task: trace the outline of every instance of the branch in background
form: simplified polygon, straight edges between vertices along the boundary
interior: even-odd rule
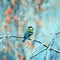
[[[29,39],[30,40],[35,41],[33,42],[38,42],[38,43],[43,45],[45,47],[50,49],[48,50],[52,50],[58,53],[60,53],[60,51],[50,48],[46,45],[44,44],[40,41]],[[12,38],[11,37],[19,38],[23,38],[25,37],[15,36],[8,36],[4,37],[0,37],[0,39],[5,38],[10,38],[8,37]]]
[[[48,48],[50,47],[44,44],[40,41],[29,39],[30,40],[34,41],[35,42],[39,42],[37,43],[44,45],[42,46],[47,47],[35,55],[30,58],[32,59],[33,58],[44,51],[48,49],[60,54],[60,51],[56,50],[52,48]],[[8,36],[4,37],[0,37],[0,39],[5,38],[10,38],[8,37],[12,38],[11,37],[19,38],[23,38],[25,37],[15,36]],[[60,34],[60,32],[59,32],[54,35]]]
[[[57,50],[52,48],[49,48],[50,44],[47,46],[41,42],[39,41],[34,40],[36,41],[34,42],[37,42],[41,44],[45,47],[47,48],[41,51],[35,55],[30,58],[32,59],[33,58],[44,51],[48,49],[51,51],[51,50],[55,52],[60,54],[60,51]],[[57,39],[57,35],[60,34],[60,32],[56,33],[55,32],[55,36],[52,40],[52,42],[55,38],[56,37]],[[52,44],[52,46],[53,46],[53,45]]]
[[[46,50],[48,49],[46,48],[42,50],[30,58],[30,59],[34,59],[33,58]]]

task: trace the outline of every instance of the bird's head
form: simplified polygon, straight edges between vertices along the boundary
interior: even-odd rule
[[[33,30],[35,29],[31,26],[30,26],[27,28]]]

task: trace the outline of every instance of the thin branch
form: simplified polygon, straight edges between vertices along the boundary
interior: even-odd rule
[[[13,37],[18,38],[23,38],[25,37],[15,36],[6,36],[4,37],[0,37],[0,39],[5,38]]]
[[[33,59],[33,58],[46,50],[48,49],[46,48],[36,54],[29,59]]]
[[[33,58],[42,52],[48,49],[60,54],[60,51],[56,50],[52,48],[48,48],[50,47],[46,45],[41,42],[42,41],[33,40],[34,42],[38,42],[38,43],[43,45],[43,46],[47,48],[41,51],[35,55],[30,58],[32,59]],[[15,36],[7,36],[5,37],[0,37],[0,39],[5,38],[14,37],[19,38],[23,38],[25,37]],[[60,32],[59,32],[54,35],[60,34]],[[27,40],[31,40],[33,39],[29,39]]]
[[[25,37],[15,36],[7,36],[5,37],[0,37],[0,39],[5,38],[13,37],[18,38],[23,38]],[[32,41],[37,42],[43,45],[43,46],[48,48],[48,46],[47,46],[40,41],[34,40]],[[29,39],[27,40],[31,40],[33,39]]]
[[[43,51],[47,50],[49,48],[46,48],[36,54],[29,59],[32,59],[36,56],[43,52]],[[60,54],[60,51],[56,50],[52,48],[49,49],[50,50],[51,50],[55,52]]]
[[[51,48],[48,50],[51,50],[55,52],[60,54],[60,51],[59,51],[55,49]]]
[[[46,47],[46,49],[41,51],[43,51],[44,51],[48,49],[60,54],[60,51],[57,50],[52,48],[49,48],[49,46],[46,46],[46,45],[39,41],[34,40],[34,41],[39,43]],[[40,54],[41,52],[40,50],[40,52],[35,55],[31,57],[31,59]],[[59,34],[60,34],[60,32],[56,33],[55,32],[55,36],[52,40],[53,41],[56,36]],[[49,43],[49,45],[50,45],[50,44]]]
[[[14,37],[19,38],[23,38],[25,37],[15,36],[7,36],[5,37],[0,37],[0,39],[5,38]],[[41,42],[42,41],[33,40],[34,42],[38,42],[38,43],[43,45],[44,47],[49,48],[49,47]],[[50,48],[49,50],[52,50],[58,53],[60,53],[60,51]],[[33,39],[28,39],[31,40]]]

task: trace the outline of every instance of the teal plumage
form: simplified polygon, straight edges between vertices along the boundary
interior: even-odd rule
[[[29,26],[26,30],[25,34],[24,32],[24,37],[23,42],[25,42],[25,40],[30,38],[31,35],[33,35],[33,30],[34,30],[32,26]]]

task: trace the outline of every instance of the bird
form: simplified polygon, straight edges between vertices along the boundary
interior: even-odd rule
[[[27,41],[25,40],[28,39],[33,35],[33,30],[35,29],[31,26],[29,26],[26,30],[24,34],[24,37],[23,42]]]

